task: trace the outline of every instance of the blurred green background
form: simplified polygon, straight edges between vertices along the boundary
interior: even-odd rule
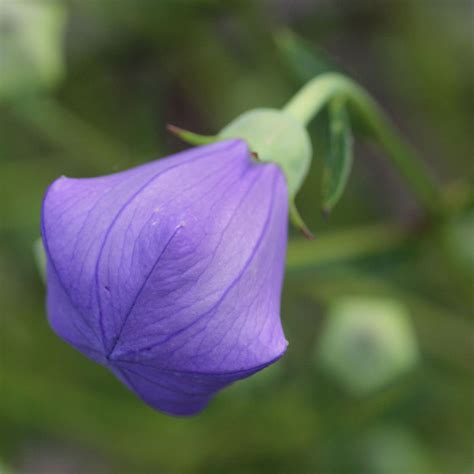
[[[474,471],[474,331],[473,327],[474,239],[474,211],[469,193],[473,177],[473,6],[468,0],[407,1],[253,0],[69,0],[0,0],[0,473],[267,473],[468,474]],[[327,121],[323,115],[310,126],[315,155],[309,176],[298,198],[299,209],[318,238],[313,242],[304,241],[296,232],[291,235],[281,316],[290,348],[278,364],[225,390],[196,418],[172,418],[153,411],[132,395],[113,376],[64,344],[48,327],[44,305],[45,290],[35,264],[33,245],[39,234],[39,211],[45,187],[60,174],[77,177],[111,173],[182,149],[186,146],[164,130],[168,122],[202,134],[213,134],[244,110],[260,106],[281,107],[312,74],[334,68],[352,76],[372,93],[428,163],[454,205],[444,218],[428,218],[381,151],[357,137],[354,168],[345,195],[327,222],[319,214],[322,159],[327,147]]]

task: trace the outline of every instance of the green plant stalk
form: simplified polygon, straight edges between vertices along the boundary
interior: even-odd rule
[[[313,242],[301,240],[290,240],[288,246],[286,269],[289,275],[303,270],[312,269],[319,266],[343,262],[353,259],[368,257],[383,254],[397,249],[416,236],[416,230],[408,228],[401,227],[395,223],[390,222],[386,223],[374,224],[351,229],[327,232],[317,236],[317,246]]]
[[[439,187],[413,147],[407,143],[401,135],[394,127],[383,111],[364,89],[348,78],[338,73],[325,73],[308,82],[286,105],[283,110],[306,125],[336,96],[345,99],[353,112],[360,117],[369,130],[376,142],[385,150],[395,166],[404,178],[425,209],[431,214],[439,214],[442,209]]]
[[[130,156],[121,144],[112,140],[105,134],[97,130],[86,121],[79,117],[52,98],[44,97],[18,104],[11,108],[14,114],[29,127],[38,131],[51,142],[68,151],[79,154],[84,162],[88,162],[95,167],[100,163],[106,162],[109,166],[114,166],[117,162],[130,160]]]

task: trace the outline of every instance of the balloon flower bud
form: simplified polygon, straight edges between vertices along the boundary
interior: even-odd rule
[[[50,324],[60,337],[88,357],[111,370],[119,379],[149,405],[165,413],[176,415],[192,415],[202,410],[217,391],[237,380],[249,376],[279,359],[287,347],[280,320],[280,298],[284,272],[289,198],[284,172],[277,164],[256,160],[243,139],[224,139],[216,143],[199,147],[119,173],[101,177],[82,179],[59,178],[48,188],[42,208],[42,237],[47,257],[47,305]]]
[[[222,129],[218,136],[202,136],[174,127],[174,132],[197,147],[185,152],[126,171],[103,177],[80,179],[59,178],[47,190],[42,209],[42,237],[46,255],[49,323],[60,337],[91,359],[107,367],[126,385],[152,407],[172,415],[192,415],[202,410],[217,391],[264,368],[281,357],[287,346],[280,320],[280,303],[288,229],[288,216],[308,237],[313,238],[295,207],[295,197],[307,174],[312,156],[311,143],[304,125],[330,103],[331,152],[325,168],[325,208],[333,207],[344,189],[351,163],[351,137],[346,102],[358,113],[382,144],[389,147],[395,161],[430,210],[438,190],[423,173],[423,168],[406,159],[403,150],[378,107],[362,88],[340,74],[329,73],[318,76],[301,89],[282,110],[257,109],[246,112]]]

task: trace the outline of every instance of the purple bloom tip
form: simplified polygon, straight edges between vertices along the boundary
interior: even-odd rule
[[[168,414],[191,415],[201,411],[217,391],[236,380],[247,377],[278,359],[287,349],[279,314],[287,236],[288,195],[284,177],[277,165],[254,163],[245,141],[230,140],[196,148],[113,175],[87,179],[58,178],[49,188],[44,199],[42,214],[42,236],[47,255],[48,313],[50,324],[59,336],[85,355],[108,368],[125,384],[149,405]]]

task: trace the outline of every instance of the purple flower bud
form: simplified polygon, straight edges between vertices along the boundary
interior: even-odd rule
[[[218,390],[239,379],[245,378],[277,360],[287,348],[279,315],[287,236],[288,197],[284,176],[278,165],[257,163],[252,159],[246,143],[240,140],[230,140],[196,148],[113,175],[87,179],[58,178],[48,189],[42,210],[42,236],[47,255],[48,311],[50,324],[59,336],[91,359],[107,367],[125,384],[152,407],[172,415],[191,415],[201,410]]]

